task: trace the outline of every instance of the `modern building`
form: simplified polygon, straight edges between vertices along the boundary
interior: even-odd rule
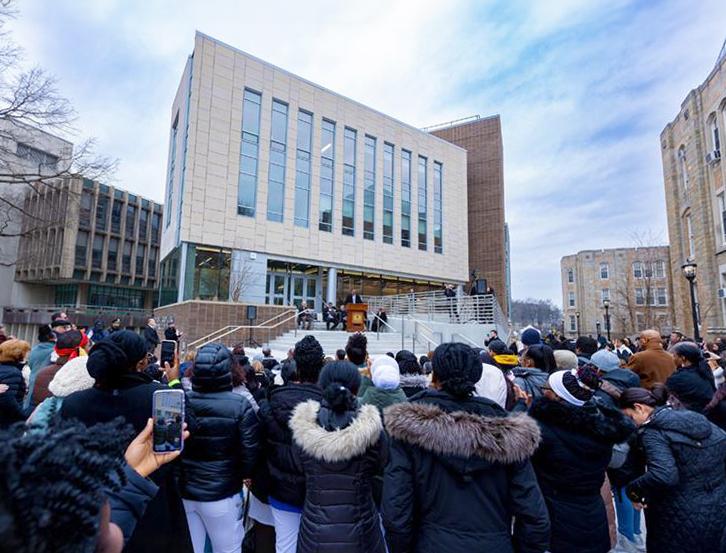
[[[671,260],[668,246],[587,250],[561,258],[561,276],[563,300],[564,331],[569,336],[607,334],[607,328],[605,304],[609,307],[608,312],[612,337],[632,335],[647,328],[656,328],[663,334],[669,333],[673,328],[672,284],[670,270]]]
[[[125,325],[136,326],[153,310],[159,275],[159,250],[163,213],[161,205],[119,189],[86,179],[75,178],[65,180],[52,187],[43,187],[27,195],[15,273],[15,282],[32,301],[23,303],[12,301],[5,304],[2,321],[17,335],[21,333],[16,325],[36,325],[47,321],[47,312],[37,315],[44,320],[36,320],[32,314],[34,306],[72,309],[80,315],[73,319],[79,324],[92,324],[95,317],[102,313],[107,324],[115,316],[126,316]],[[85,320],[80,314],[88,312]]]
[[[703,83],[688,93],[675,119],[666,125],[660,136],[667,210],[668,228],[671,250],[671,270],[674,286],[675,325],[693,335],[693,321],[689,284],[682,274],[682,265],[689,261],[697,263],[696,293],[699,306],[701,335],[720,334],[726,326],[726,187],[726,163],[722,162],[722,145],[726,130],[726,41],[715,66]]]
[[[197,32],[193,54],[188,58],[171,111],[165,214],[161,247],[161,306],[190,299],[236,301],[283,305],[305,301],[319,311],[323,301],[341,301],[353,287],[365,296],[437,289],[445,283],[464,284],[469,278],[469,219],[467,215],[467,152],[463,147],[411,126]]]
[[[500,116],[494,116],[451,123],[428,129],[433,134],[467,149],[467,200],[469,273],[486,280],[487,285],[493,289],[505,313],[509,313],[511,301],[511,290],[509,272],[508,232],[505,221],[503,154],[502,133]]]
[[[50,188],[44,184],[38,184],[39,180],[63,173],[72,156],[73,146],[70,142],[43,131],[5,119],[0,120],[0,197],[8,201],[0,202],[0,276],[0,307],[12,304],[23,305],[37,303],[31,289],[15,281],[15,263],[17,259],[23,218],[22,210],[27,195],[33,188],[25,182],[33,182],[38,189]],[[37,222],[36,226],[41,226],[43,222]]]

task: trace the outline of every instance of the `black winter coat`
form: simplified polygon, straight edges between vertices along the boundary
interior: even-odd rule
[[[639,439],[646,455],[647,472],[628,485],[628,496],[646,502],[645,514],[647,526],[647,550],[659,553],[708,552],[724,552],[726,544],[722,542],[726,525],[726,434],[701,415],[691,411],[663,407],[656,410],[639,431]]]
[[[158,491],[158,487],[152,480],[142,477],[133,469],[127,465],[124,470],[127,480],[126,484],[119,490],[115,492],[107,491],[109,501],[111,509],[111,521],[122,529],[125,544],[133,534],[137,524],[144,514],[149,503]]]
[[[400,386],[407,398],[410,398],[428,388],[429,384],[429,380],[425,375],[419,374],[401,374],[400,379]]]
[[[248,400],[231,391],[231,380],[228,389],[215,392],[201,392],[194,390],[188,393],[188,407],[196,418],[197,430],[185,443],[182,459],[180,477],[181,496],[186,499],[211,502],[223,499],[239,493],[243,487],[243,480],[252,476],[259,449],[259,430],[257,416]]]
[[[297,553],[384,553],[385,549],[378,512],[373,500],[372,483],[373,477],[385,463],[387,456],[386,440],[379,412],[374,406],[367,405],[350,414],[353,418],[349,425],[339,430],[329,431],[319,423],[321,417],[325,420],[327,408],[316,401],[310,400],[297,406],[290,421],[290,426],[296,446],[296,455],[306,480],[306,493],[298,538]]]
[[[563,401],[551,400],[544,397],[534,401],[529,414],[539,422],[542,433],[542,441],[533,458],[533,464],[548,510],[552,527],[550,549],[551,553],[607,553],[610,549],[609,529],[605,508],[600,492],[611,457],[613,445],[626,441],[635,429],[635,425],[618,410],[593,402],[577,407]]]
[[[536,423],[526,415],[510,416],[494,402],[484,398],[456,399],[440,391],[428,390],[414,397],[411,402],[391,406],[385,412],[385,424],[390,437],[390,461],[385,468],[382,513],[389,553],[466,553],[482,551],[489,553],[540,553],[546,551],[549,541],[549,524],[546,508],[529,459],[539,444],[540,433]]]
[[[292,433],[289,427],[290,418],[297,405],[311,399],[317,401],[322,399],[321,389],[315,384],[297,384],[291,383],[271,391],[269,399],[260,405],[259,415],[264,439],[264,452],[269,473],[268,484],[268,494],[278,501],[302,508],[305,498],[305,477],[299,470],[293,455]]]
[[[158,334],[156,329],[152,328],[147,325],[143,331],[143,337],[146,343],[147,351],[153,352],[160,342]]]
[[[73,393],[64,398],[60,412],[61,416],[66,419],[77,419],[88,427],[101,422],[108,422],[120,416],[133,426],[135,432],[140,432],[145,426],[152,413],[153,391],[168,388],[142,373],[133,373],[121,376],[118,388],[111,390],[93,388]],[[173,469],[175,462],[160,469],[151,475],[151,479],[159,486],[159,492],[149,504],[124,552],[129,553],[157,553],[161,551],[191,552],[192,548],[184,510]],[[196,426],[190,419],[188,428],[192,434],[196,432]]]
[[[0,401],[0,428],[5,428],[14,423],[26,419],[26,414],[22,407],[26,390],[25,382],[22,373],[23,364],[17,364],[5,363],[0,365],[0,384],[4,384],[8,386],[8,390],[2,394],[2,401]]]

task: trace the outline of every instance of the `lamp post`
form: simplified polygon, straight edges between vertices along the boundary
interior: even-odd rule
[[[611,340],[611,329],[609,311],[610,303],[608,299],[603,300],[603,305],[605,312],[605,324],[608,342],[612,341]]]
[[[598,339],[600,338],[601,334],[601,324],[598,320],[596,323],[596,332]]]
[[[697,264],[691,261],[689,261],[682,266],[683,276],[688,280],[690,289],[691,305],[695,342],[700,344],[701,338],[699,330],[698,311],[698,307],[696,299],[695,284]]]
[[[580,312],[578,311],[576,311],[577,329],[577,336],[580,337]]]

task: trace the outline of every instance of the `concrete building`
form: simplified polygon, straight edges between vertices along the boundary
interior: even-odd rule
[[[511,302],[511,290],[509,270],[508,235],[505,219],[502,131],[500,117],[497,115],[460,123],[454,123],[430,129],[433,134],[467,149],[467,195],[469,272],[477,274],[481,278],[486,279],[487,285],[494,290],[505,313],[508,314]]]
[[[0,306],[13,305],[27,305],[41,302],[42,298],[34,296],[33,289],[16,282],[14,278],[23,216],[21,209],[31,188],[25,181],[37,182],[39,179],[62,173],[70,162],[74,146],[70,142],[40,130],[0,118],[0,196],[9,201],[0,203],[0,286]]]
[[[697,262],[697,299],[699,304],[701,334],[705,336],[721,333],[726,325],[726,187],[726,165],[722,160],[722,145],[726,130],[726,41],[715,66],[704,82],[687,94],[675,119],[666,126],[661,134],[661,148],[665,187],[669,236],[671,248],[671,271],[674,287],[675,325],[693,336],[693,328],[689,284],[682,274],[682,265],[687,261]]]
[[[171,110],[165,217],[163,224],[160,304],[164,305],[187,300],[227,300],[280,305],[305,301],[319,312],[323,301],[341,301],[353,287],[366,296],[436,289],[448,282],[463,284],[469,279],[469,220],[467,216],[467,151],[462,147],[411,126],[276,67],[198,32]]]
[[[121,316],[126,326],[139,327],[154,308],[159,272],[159,248],[163,213],[161,205],[119,189],[86,179],[67,179],[53,187],[41,188],[25,197],[25,212],[14,277],[17,286],[23,290],[23,296],[35,300],[21,303],[12,299],[4,305],[3,322],[13,334],[31,339],[37,324],[48,323],[48,310],[64,308],[77,314],[72,319],[79,325],[92,324],[95,318],[104,319],[107,324],[116,316]]]
[[[604,250],[587,250],[561,258],[561,276],[563,299],[564,330],[568,336],[587,335],[596,336],[599,328],[602,335],[606,335],[607,324],[605,318],[604,301],[608,300],[611,332],[612,338],[634,334],[647,328],[655,328],[667,335],[673,328],[673,309],[669,246],[608,249]]]

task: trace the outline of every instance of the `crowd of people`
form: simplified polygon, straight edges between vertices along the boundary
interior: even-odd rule
[[[460,343],[445,343],[420,358],[406,350],[375,357],[368,354],[365,334],[351,334],[343,349],[328,357],[314,336],[304,336],[281,361],[268,349],[249,357],[244,347],[210,343],[176,361],[156,368],[156,322],[152,319],[141,335],[125,329],[80,331],[63,315],[40,329],[36,346],[8,337],[0,347],[0,551],[129,551],[329,553],[537,552],[568,553],[649,552],[726,552],[726,385],[723,381],[724,350],[719,343],[698,345],[677,334],[664,341],[656,330],[643,331],[637,340],[603,340],[582,336],[574,342],[528,328],[509,346],[494,333],[479,350]],[[185,438],[182,452],[153,453],[151,416],[154,391],[172,389],[185,391]]]

